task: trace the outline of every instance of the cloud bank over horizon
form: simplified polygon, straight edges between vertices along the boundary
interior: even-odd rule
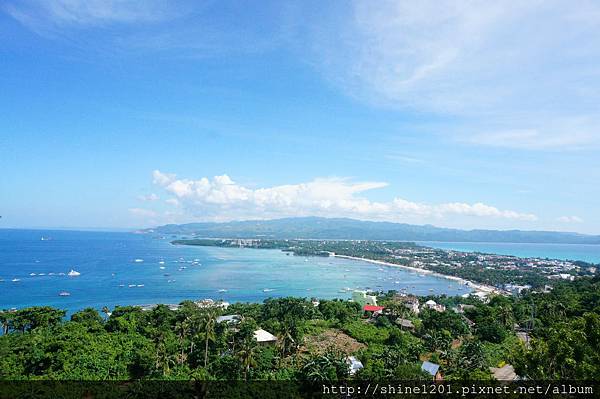
[[[450,202],[435,204],[420,203],[396,197],[388,201],[372,201],[365,196],[368,192],[389,186],[387,182],[355,182],[347,178],[330,177],[326,178],[317,178],[305,183],[288,184],[262,188],[251,188],[238,184],[225,174],[211,178],[203,177],[199,179],[178,178],[176,175],[157,170],[153,171],[153,183],[171,197],[163,201],[171,207],[162,217],[166,220],[188,221],[192,220],[215,221],[227,221],[245,219],[265,219],[307,216],[346,217],[365,220],[421,223],[437,221],[442,223],[447,217],[456,216],[482,219],[500,219],[531,223],[539,218],[535,214],[502,209],[483,203]],[[138,216],[159,218],[159,214],[152,210],[141,208],[134,208],[129,211]]]

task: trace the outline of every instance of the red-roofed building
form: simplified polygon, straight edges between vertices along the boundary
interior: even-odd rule
[[[368,305],[364,305],[363,310],[369,312],[378,312],[383,310],[385,308],[382,306]]]

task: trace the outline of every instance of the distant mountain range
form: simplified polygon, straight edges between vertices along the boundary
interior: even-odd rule
[[[194,235],[205,238],[226,238],[325,239],[381,240],[416,241],[473,242],[553,243],[574,244],[600,244],[600,236],[587,235],[567,232],[506,230],[466,230],[443,228],[427,225],[413,225],[400,223],[361,221],[353,219],[341,218],[301,217],[266,220],[237,221],[221,223],[205,223],[171,224],[139,231],[143,233],[154,233],[166,235]]]

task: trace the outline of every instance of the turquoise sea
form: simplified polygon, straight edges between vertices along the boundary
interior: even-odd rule
[[[448,249],[467,252],[476,252],[507,255],[512,255],[520,257],[534,257],[567,260],[577,260],[592,263],[600,263],[600,245],[564,244],[543,244],[521,243],[483,243],[461,242],[418,242],[418,244],[441,249]]]
[[[418,295],[436,294],[460,295],[469,291],[466,287],[450,280],[433,276],[423,276],[397,267],[383,267],[371,263],[337,258],[309,257],[298,257],[276,250],[180,246],[173,246],[166,240],[128,233],[24,230],[0,230],[0,309],[38,305],[48,305],[66,309],[70,312],[87,307],[101,308],[105,306],[174,303],[187,299],[197,300],[207,298],[232,302],[260,302],[269,297],[295,296],[311,298],[350,298],[352,289],[395,290],[403,289]],[[69,270],[79,271],[80,276],[68,277]],[[68,292],[71,296],[58,296],[62,291]]]

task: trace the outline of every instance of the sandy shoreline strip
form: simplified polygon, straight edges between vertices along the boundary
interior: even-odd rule
[[[443,278],[461,283],[477,291],[492,293],[502,294],[502,292],[496,288],[491,286],[477,283],[460,277],[447,275],[435,272],[430,270],[409,266],[401,265],[383,261],[364,258],[342,255],[330,253],[331,256],[347,259],[367,262],[384,266],[401,268],[416,272],[418,273],[430,275]]]

